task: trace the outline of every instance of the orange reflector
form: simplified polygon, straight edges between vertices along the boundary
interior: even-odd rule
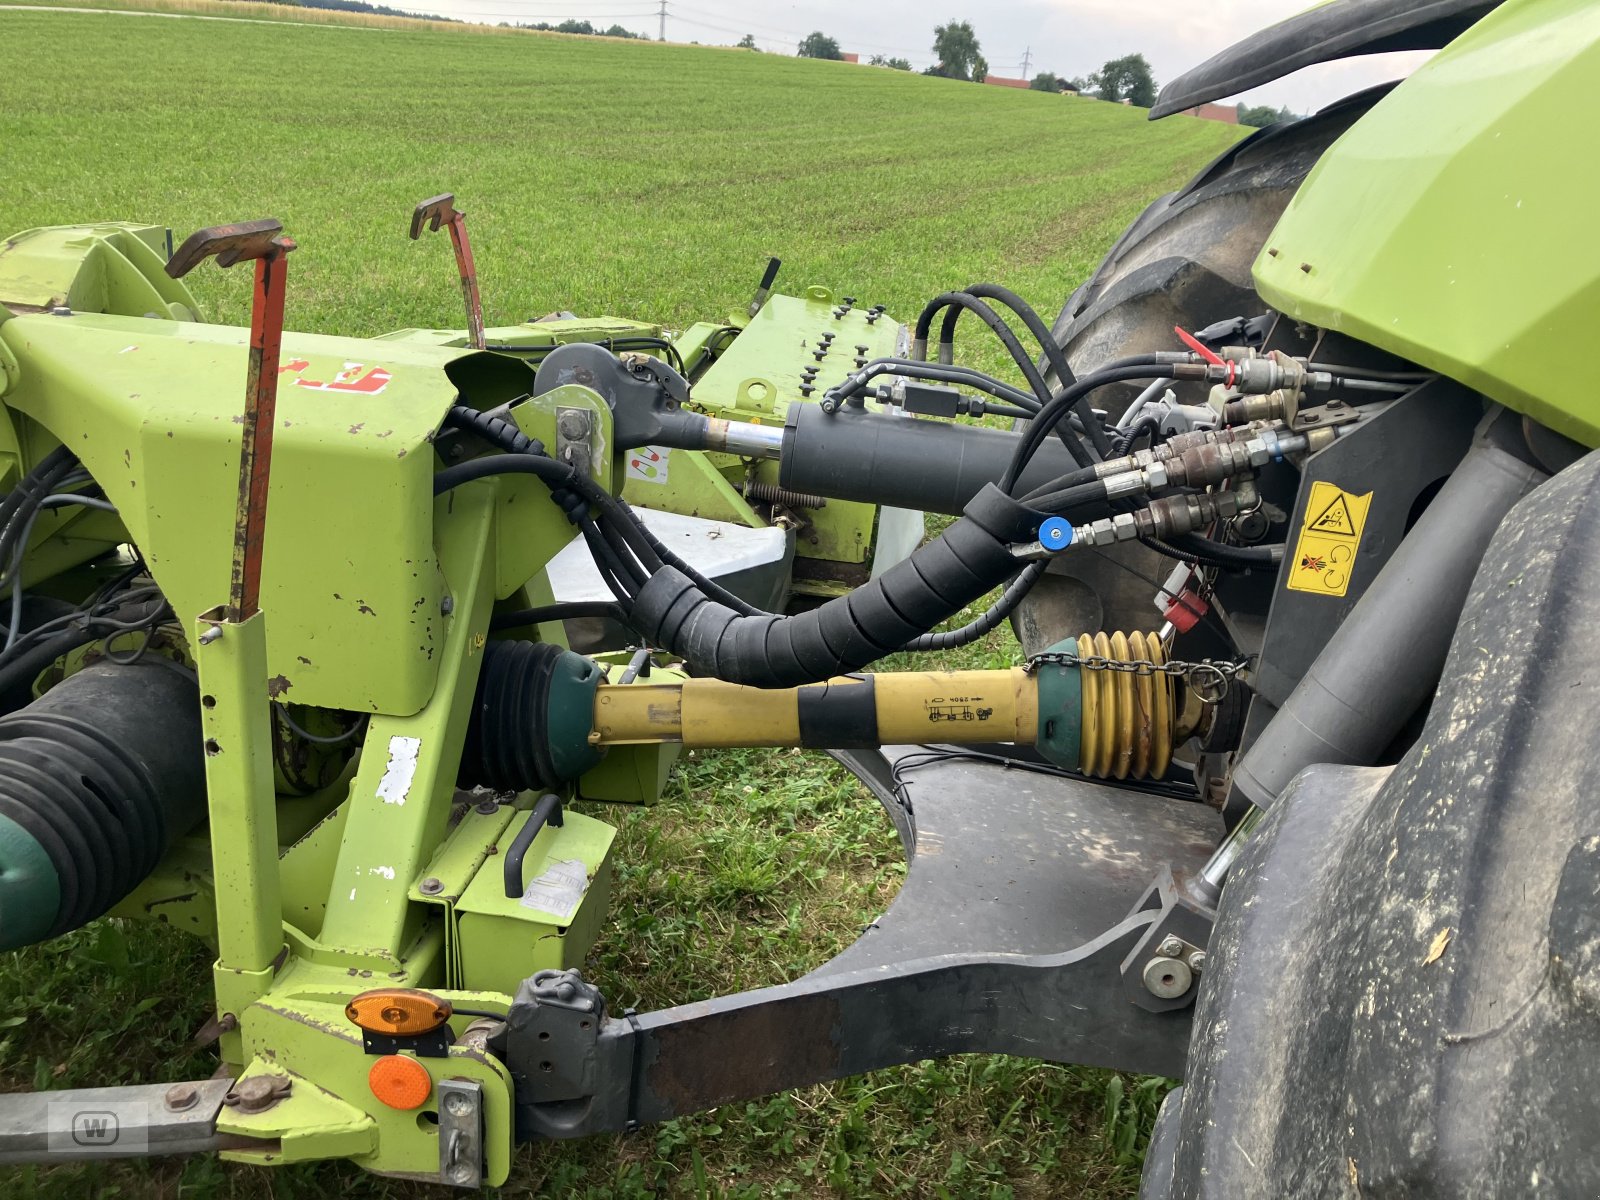
[[[417,1059],[399,1055],[387,1055],[377,1059],[369,1070],[369,1086],[374,1096],[385,1105],[400,1110],[413,1110],[422,1106],[431,1094],[432,1082],[428,1071]]]
[[[450,1002],[424,991],[412,989],[379,989],[358,994],[346,1006],[346,1016],[366,1032],[394,1036],[411,1036],[429,1033],[443,1025],[453,1013]]]

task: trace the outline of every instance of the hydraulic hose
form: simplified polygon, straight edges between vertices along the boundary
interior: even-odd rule
[[[1007,497],[990,484],[966,508],[963,518],[877,579],[815,609],[793,616],[743,616],[706,596],[687,578],[670,566],[655,574],[640,591],[631,613],[635,628],[655,645],[677,652],[702,674],[756,687],[793,687],[857,670],[905,645],[1017,573],[1020,567],[1008,544],[1033,538],[1044,515]]]
[[[900,648],[902,652],[942,651],[970,645],[990,633],[1007,619],[1048,569],[1049,561],[1043,560],[1030,565],[1009,584],[996,603],[974,620],[954,630],[936,633],[928,633],[913,639]]]

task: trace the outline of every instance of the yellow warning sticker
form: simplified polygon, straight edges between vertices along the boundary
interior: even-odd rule
[[[1294,560],[1290,565],[1287,587],[1294,590],[1328,596],[1344,596],[1348,588],[1372,496],[1371,492],[1358,496],[1343,490],[1331,483],[1319,481],[1312,484]]]

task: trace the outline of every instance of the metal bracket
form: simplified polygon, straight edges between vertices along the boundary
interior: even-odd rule
[[[1178,876],[1166,865],[1133,909],[1135,914],[1155,909],[1159,914],[1119,966],[1129,1000],[1149,1012],[1166,1012],[1193,1004],[1201,975],[1206,963],[1206,947],[1216,918],[1214,893],[1196,876]]]
[[[418,240],[424,225],[436,232],[442,224],[448,227],[456,259],[467,314],[469,341],[473,348],[481,350],[486,346],[481,302],[474,260],[465,226],[465,214],[454,207],[454,194],[442,194],[423,201],[416,206],[412,215],[409,237]]]
[[[572,466],[581,476],[588,477],[592,476],[593,440],[594,421],[591,412],[586,409],[575,407],[557,407],[556,412],[556,432],[555,447],[557,460]]]
[[[460,1079],[443,1079],[437,1085],[439,1100],[439,1177],[442,1184],[475,1189],[482,1186],[484,1171],[483,1100],[481,1083]]]
[[[519,1104],[538,1104],[591,1097],[597,1088],[596,1049],[607,1008],[601,992],[575,969],[538,971],[519,985],[506,1027],[497,1040],[514,1039],[519,1045],[536,1047],[535,1054],[512,1059],[511,1064]]]

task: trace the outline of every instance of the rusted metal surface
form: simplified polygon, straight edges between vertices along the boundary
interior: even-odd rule
[[[207,257],[217,257],[219,266],[227,268],[240,261],[261,259],[279,254],[293,248],[292,240],[280,237],[283,225],[273,217],[258,220],[204,228],[190,235],[174,252],[165,269],[170,278],[180,279]]]
[[[412,215],[410,237],[414,240],[419,238],[425,224],[432,231],[436,231],[443,225],[448,228],[456,258],[463,296],[467,311],[469,341],[472,347],[480,350],[485,347],[483,316],[475,265],[465,225],[465,213],[456,209],[453,194],[443,194],[425,200],[417,205]]]
[[[197,230],[175,251],[165,270],[178,279],[207,257],[216,257],[220,266],[228,267],[240,261],[255,260],[256,268],[234,535],[234,547],[227,617],[234,622],[243,622],[259,610],[260,580],[283,323],[287,254],[297,247],[291,239],[281,236],[281,223],[271,218]]]

